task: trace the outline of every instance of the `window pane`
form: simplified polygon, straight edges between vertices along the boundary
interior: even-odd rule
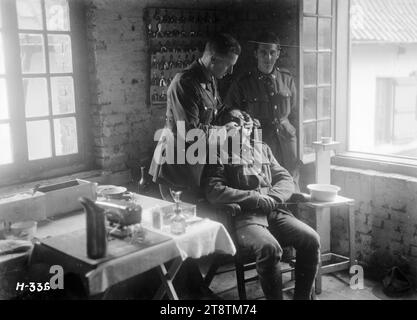
[[[3,43],[2,33],[0,31],[0,75],[5,73],[4,54],[4,50]]]
[[[43,37],[42,35],[30,34],[19,34],[20,39],[21,55],[22,73],[45,73],[45,58]]]
[[[55,141],[56,155],[62,155],[73,154],[78,152],[77,136],[76,124],[76,120],[73,116],[68,118],[54,119],[54,127]]]
[[[319,15],[331,15],[332,13],[332,0],[319,0],[319,11],[318,9]]]
[[[319,27],[318,25],[319,30],[318,43],[319,49],[331,49],[332,36],[331,23],[331,19],[323,18],[319,18]]]
[[[0,165],[10,163],[12,162],[11,141],[10,132],[10,128],[9,124],[0,124],[0,144],[1,148],[0,157]]]
[[[403,154],[413,154],[417,156],[417,81],[413,84],[415,85],[396,83],[395,90],[394,110],[393,121],[393,142],[406,144],[412,142],[416,147],[411,153],[410,150],[406,150]]]
[[[51,77],[52,104],[53,114],[61,114],[74,113],[75,111],[74,89],[72,77]]]
[[[44,116],[48,115],[49,113],[48,101],[47,82],[45,78],[27,78],[23,79],[23,83],[25,106],[25,113],[27,118],[33,117]]]
[[[51,141],[50,124],[49,120],[41,120],[39,121],[30,121],[26,123],[27,133],[28,148],[28,152],[29,160],[33,160],[47,158],[52,156]]]
[[[330,137],[331,135],[331,121],[329,120],[327,121],[319,121],[317,125],[318,129],[318,136],[319,140],[321,137]]]
[[[304,154],[307,154],[314,153],[314,150],[311,143],[317,140],[316,127],[316,122],[312,122],[312,123],[303,124],[304,133],[303,136],[303,146]]]
[[[316,88],[306,88],[304,91],[304,116],[303,120],[315,120],[316,118]]]
[[[416,36],[416,25],[409,22],[415,21],[417,1],[373,1],[373,5],[369,6],[367,0],[356,0],[351,3],[350,35],[351,39],[350,72],[349,145],[349,151],[354,151],[392,156],[417,158],[417,55],[415,50]]]
[[[8,119],[9,115],[8,106],[7,91],[5,79],[0,79],[0,120],[3,119]]]
[[[47,29],[57,31],[70,31],[69,16],[69,9],[68,5],[67,0],[45,0],[46,13]]]
[[[318,88],[318,119],[327,118],[331,116],[331,90],[330,86],[325,88]]]
[[[67,35],[48,35],[48,45],[50,65],[50,73],[72,73],[72,65],[71,42],[71,38]]]
[[[305,17],[303,20],[303,41],[304,49],[316,49],[316,28],[317,18],[313,17]]]
[[[304,0],[303,7],[304,5],[304,13],[316,14],[317,10],[316,9],[316,4],[317,0]]]
[[[317,79],[316,80],[317,75],[316,62],[316,54],[312,53],[304,53],[304,85],[316,85]]]
[[[319,53],[318,60],[319,83],[320,84],[330,84],[331,82],[331,55],[328,53]]]
[[[19,29],[25,29],[42,30],[43,28],[42,12],[41,5],[41,0],[17,0],[16,5],[17,8],[18,24]]]

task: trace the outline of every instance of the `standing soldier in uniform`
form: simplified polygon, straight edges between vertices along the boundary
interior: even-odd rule
[[[191,164],[186,161],[173,161],[176,163],[159,163],[167,143],[177,144],[179,139],[185,140],[183,135],[193,129],[200,129],[200,132],[206,136],[206,141],[210,141],[210,129],[226,130],[238,125],[234,123],[229,123],[224,126],[216,126],[216,120],[224,108],[219,96],[217,85],[217,80],[232,72],[235,64],[241,52],[240,44],[231,36],[227,34],[217,34],[207,42],[202,57],[180,72],[176,74],[168,89],[167,94],[166,128],[171,131],[174,137],[174,141],[167,141],[162,138],[159,143],[162,147],[156,148],[150,170],[154,182],[162,183],[175,189],[187,190],[190,194],[199,189],[201,175],[204,167],[204,163]],[[186,131],[176,130],[182,126]],[[191,143],[187,142],[186,148]],[[178,159],[177,153],[174,158]]]
[[[257,62],[257,67],[238,78],[231,86],[226,96],[225,103],[230,109],[236,108],[247,111],[251,116],[259,120],[262,128],[262,139],[270,146],[275,157],[282,166],[289,171],[293,178],[298,192],[299,168],[301,162],[298,158],[297,145],[297,133],[298,109],[295,82],[289,71],[277,67],[276,63],[280,55],[280,40],[273,32],[264,32],[256,39],[255,55]]]
[[[216,126],[217,119],[224,109],[219,96],[217,85],[217,80],[232,72],[235,64],[241,52],[241,47],[237,40],[230,35],[221,33],[216,35],[207,41],[202,57],[180,72],[176,74],[169,87],[167,93],[166,130],[172,133],[172,139],[162,136],[155,151],[149,172],[154,182],[164,186],[176,190],[183,190],[182,200],[196,203],[203,194],[200,189],[200,181],[205,164],[205,157],[203,163],[189,163],[185,156],[187,148],[191,145],[190,141],[186,141],[186,133],[199,129],[199,134],[206,136],[206,141],[210,140],[211,130],[231,130],[238,125],[234,122],[227,123],[223,126]],[[183,265],[176,279],[177,284],[186,285],[191,296],[202,298],[213,298],[213,292],[205,285],[197,264],[193,259],[188,259]],[[169,148],[174,146],[174,163],[161,161],[168,153]],[[185,144],[182,149],[178,151],[176,147],[180,140]]]

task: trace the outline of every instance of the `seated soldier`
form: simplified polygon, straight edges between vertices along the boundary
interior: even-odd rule
[[[244,151],[253,150],[255,155],[251,162],[241,158],[240,164],[231,163],[231,158],[236,159],[236,148],[228,148],[228,162],[223,164],[219,158],[217,164],[210,164],[206,166],[203,177],[203,187],[208,201],[214,204],[225,204],[236,203],[240,205],[242,212],[236,219],[237,246],[251,249],[256,258],[256,268],[264,294],[267,299],[282,299],[282,281],[279,263],[283,252],[283,247],[290,246],[294,247],[296,251],[295,278],[295,288],[294,299],[310,300],[314,281],[318,269],[320,253],[319,235],[310,227],[296,218],[283,204],[290,198],[294,191],[294,184],[291,175],[275,159],[268,145],[249,139],[253,128],[253,122],[249,115],[239,110],[235,109],[228,112],[222,122],[236,121],[240,127],[240,149]],[[262,160],[259,166],[255,165],[260,155]]]

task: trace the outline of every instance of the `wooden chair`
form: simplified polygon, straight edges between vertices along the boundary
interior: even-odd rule
[[[225,225],[238,249],[234,258],[234,266],[232,269],[228,268],[224,269],[220,268],[224,265],[224,257],[217,257],[211,265],[205,277],[205,281],[206,285],[210,285],[211,282],[216,275],[231,271],[234,269],[236,273],[237,287],[240,300],[247,300],[246,287],[246,283],[257,280],[258,279],[258,275],[247,277],[245,272],[256,269],[255,255],[248,250],[248,249],[237,246],[235,223],[235,219],[238,214],[240,214],[241,209],[238,204],[228,204],[219,209],[222,214],[228,216],[228,221]],[[295,257],[294,250],[292,247],[283,248],[285,253],[280,263],[284,262],[286,265],[281,267],[281,274],[290,273],[290,280],[295,280],[294,279],[295,263]],[[291,203],[289,210],[295,214],[297,209],[297,203],[307,201],[303,194],[294,194],[288,202]],[[283,286],[283,292],[295,289],[292,281],[288,286]]]
[[[222,223],[226,228],[230,234],[237,248],[236,254],[233,258],[222,255],[216,255],[204,279],[207,286],[209,286],[216,275],[232,271],[236,271],[236,277],[239,300],[247,300],[246,287],[246,283],[257,280],[259,276],[246,277],[245,272],[256,269],[255,257],[246,249],[242,248],[237,245],[235,224],[235,218],[240,214],[241,210],[240,206],[236,203],[215,206],[210,204],[204,199],[198,199],[196,202],[198,214],[202,216],[207,216]],[[281,274],[287,273],[291,273],[290,279],[294,280],[294,274],[295,258],[293,248],[285,248],[291,253],[283,257],[282,262],[286,262],[288,266],[281,268]],[[288,202],[287,208],[292,212],[296,214],[298,207],[298,203],[308,201],[304,194],[295,193]],[[159,186],[161,197],[167,201],[173,201],[168,187],[160,184]],[[294,289],[294,285],[284,286],[283,292]],[[224,268],[226,263],[233,264],[233,268]]]

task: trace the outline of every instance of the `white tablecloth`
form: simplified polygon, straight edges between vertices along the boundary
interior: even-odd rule
[[[160,231],[159,232],[170,236],[170,240],[163,242],[99,264],[96,268],[89,270],[85,275],[71,258],[67,259],[61,259],[60,256],[52,255],[51,252],[44,252],[40,258],[47,263],[60,264],[63,266],[65,272],[77,272],[83,276],[87,286],[91,295],[101,293],[113,285],[156,267],[173,259],[179,257],[183,260],[187,258],[198,258],[216,252],[234,255],[236,253],[236,249],[230,236],[222,224],[208,219],[204,219],[187,227],[186,233],[181,235],[173,235],[169,233]]]
[[[187,258],[199,258],[214,252],[217,252],[234,255],[236,253],[236,249],[230,236],[223,225],[217,222],[208,219],[204,219],[201,221],[193,224],[187,227],[186,233],[181,235],[173,235],[165,232],[164,234],[172,236],[175,243],[176,248],[183,260]]]

